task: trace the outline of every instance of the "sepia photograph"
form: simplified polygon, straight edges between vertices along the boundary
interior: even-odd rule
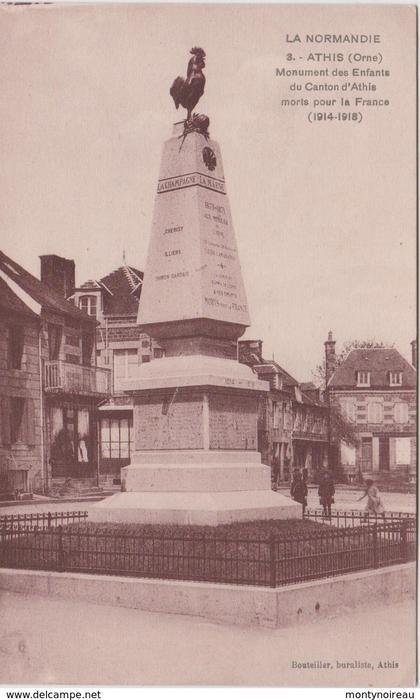
[[[407,688],[416,686],[417,428],[417,7],[371,4],[25,3],[0,4],[0,687],[89,686],[82,698],[98,698],[99,687],[215,686],[277,688]]]

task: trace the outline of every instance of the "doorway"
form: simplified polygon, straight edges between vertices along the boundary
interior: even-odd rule
[[[379,437],[379,471],[389,471],[390,467],[390,446],[388,437]]]
[[[361,448],[361,469],[362,473],[364,472],[368,472],[372,471],[372,438],[368,437],[362,437]]]

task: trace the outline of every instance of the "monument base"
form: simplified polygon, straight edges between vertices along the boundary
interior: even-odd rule
[[[197,492],[120,492],[96,504],[90,511],[89,520],[99,522],[116,522],[154,524],[198,525],[214,526],[236,522],[275,519],[300,519],[302,515],[302,507],[290,499],[272,491]]]
[[[134,453],[132,464],[122,469],[123,491],[95,504],[90,511],[89,519],[98,522],[131,522],[156,524],[207,525],[212,526],[234,522],[257,520],[302,518],[301,505],[271,490],[270,467],[262,464],[260,454],[252,451],[181,450],[177,451],[157,451],[139,451]]]

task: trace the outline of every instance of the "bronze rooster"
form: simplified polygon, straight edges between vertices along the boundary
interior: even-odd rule
[[[192,111],[204,93],[205,79],[203,72],[205,65],[205,53],[202,48],[193,47],[190,52],[193,55],[188,64],[186,80],[179,76],[175,79],[170,89],[170,94],[174,101],[177,110],[181,104],[187,111],[187,121],[191,120]]]

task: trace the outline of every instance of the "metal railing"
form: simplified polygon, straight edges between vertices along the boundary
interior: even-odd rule
[[[88,395],[108,395],[111,391],[111,370],[106,368],[80,365],[57,360],[58,361],[46,361],[44,367],[44,389],[47,391],[60,391]]]
[[[322,527],[306,532],[287,531],[259,539],[255,537],[224,537],[217,533],[201,535],[166,534],[128,533],[121,534],[103,525],[90,529],[84,524],[52,527],[44,529],[3,526],[0,530],[0,567],[36,569],[168,579],[201,581],[274,587],[415,560],[416,554],[416,523],[408,518],[356,527]]]
[[[28,513],[26,514],[10,514],[0,515],[0,530],[5,529],[25,529],[26,531],[36,529],[47,529],[61,525],[67,525],[71,523],[83,522],[88,516],[88,511],[69,511],[67,512]]]
[[[383,523],[398,522],[402,520],[407,520],[416,522],[416,515],[413,513],[390,511],[384,513],[384,515],[359,510],[345,511],[340,510],[336,511],[332,511],[331,516],[324,515],[323,509],[305,509],[303,515],[303,519],[314,520],[314,521],[332,525],[336,527],[353,527],[365,525],[370,525]]]

